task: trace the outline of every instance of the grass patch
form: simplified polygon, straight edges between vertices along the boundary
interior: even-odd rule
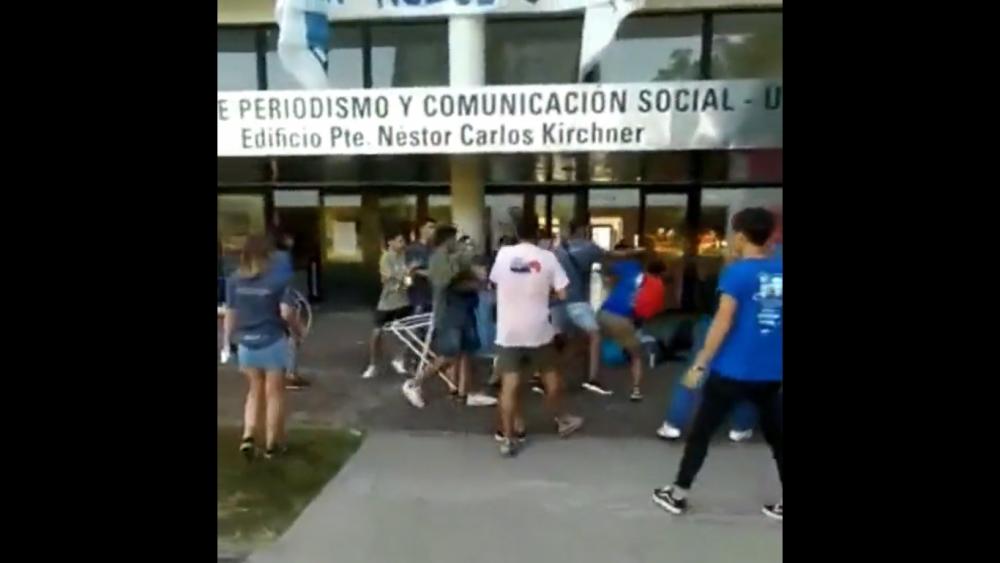
[[[240,430],[236,428],[218,428],[217,477],[218,539],[226,544],[254,546],[274,540],[282,534],[320,490],[358,449],[362,440],[362,436],[343,430],[315,429],[296,429],[289,432],[290,451],[285,457],[272,461],[259,458],[249,464],[238,452]]]

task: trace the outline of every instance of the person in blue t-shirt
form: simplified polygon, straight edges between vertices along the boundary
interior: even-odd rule
[[[692,353],[696,353],[702,348],[718,303],[718,274],[709,272],[714,266],[712,258],[697,261],[697,278],[695,296],[695,307],[698,313],[693,330]],[[682,378],[674,382],[669,405],[662,424],[656,431],[657,436],[666,440],[673,440],[681,437],[683,428],[690,422],[700,390],[687,387]],[[752,403],[743,400],[735,406],[732,415],[729,439],[735,443],[751,439],[756,421],[756,412]]]
[[[292,234],[285,232],[275,235],[273,242],[275,250],[272,256],[272,275],[284,280],[291,286],[294,279],[294,267],[292,254],[294,246],[294,238]],[[292,343],[288,357],[290,363],[286,366],[285,383],[287,389],[300,390],[310,386],[312,382],[298,374],[298,344]]]
[[[272,270],[273,274],[287,279],[290,284],[294,276],[294,270],[292,252],[294,245],[294,240],[293,236],[287,233],[281,233],[274,237],[274,243],[275,249],[272,260],[273,261]]]
[[[780,479],[782,475],[783,444],[781,391],[783,374],[782,355],[783,323],[782,298],[783,274],[782,259],[769,254],[767,243],[776,226],[774,216],[763,208],[749,208],[738,212],[732,219],[733,251],[739,258],[727,267],[720,277],[719,288],[721,294],[718,307],[702,348],[684,379],[688,388],[694,388],[707,373],[701,407],[696,415],[674,484],[654,490],[653,501],[670,513],[681,514],[687,509],[687,494],[705,459],[710,439],[737,403],[748,400],[757,408],[761,430],[772,451]],[[763,511],[767,516],[782,520],[783,505],[779,503],[764,506]]]
[[[286,445],[284,395],[284,377],[288,361],[289,348],[288,337],[297,340],[301,338],[302,330],[288,283],[288,278],[274,268],[272,243],[265,236],[251,235],[247,240],[241,252],[239,268],[227,283],[227,306],[224,321],[224,346],[237,345],[239,369],[246,377],[248,384],[241,451],[248,459],[252,458],[260,442],[258,433],[265,433],[265,456],[270,458],[282,452]]]
[[[641,285],[644,273],[642,264],[636,259],[629,258],[610,263],[609,272],[614,278],[614,284],[597,317],[601,332],[614,341],[629,354],[632,380],[632,391],[629,398],[634,403],[643,399],[640,386],[642,375],[642,354],[641,343],[636,325],[633,320],[633,312],[636,296]],[[627,250],[627,246],[621,244],[616,247],[617,252]]]

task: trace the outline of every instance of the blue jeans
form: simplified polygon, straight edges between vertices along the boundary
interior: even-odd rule
[[[226,301],[226,278],[221,276],[217,277],[217,304],[224,304]]]
[[[289,364],[289,355],[290,349],[288,340],[283,337],[262,348],[249,348],[241,344],[238,347],[238,362],[240,369],[258,369],[271,371],[286,370]]]
[[[496,325],[493,316],[493,309],[496,302],[495,295],[488,291],[481,291],[479,294],[478,304],[475,311],[475,317],[477,330],[480,342],[480,347],[477,353],[483,356],[490,356],[495,354]]]
[[[692,390],[683,385],[680,378],[674,385],[673,393],[664,420],[669,424],[677,428],[684,428],[692,418],[695,404],[699,398],[700,388]],[[745,401],[736,405],[731,416],[731,429],[739,431],[750,430],[756,425],[757,413],[752,403]],[[701,350],[711,323],[711,316],[701,316],[696,322],[693,332],[692,354]],[[707,378],[702,378],[702,383]]]

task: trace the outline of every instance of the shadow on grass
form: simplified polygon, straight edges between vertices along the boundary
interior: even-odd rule
[[[357,450],[363,437],[347,430],[314,429],[291,429],[289,439],[290,449],[285,457],[271,461],[258,458],[249,464],[238,451],[240,429],[219,427],[218,432],[217,475],[218,540],[227,545],[250,548],[272,541],[281,535],[322,488]]]

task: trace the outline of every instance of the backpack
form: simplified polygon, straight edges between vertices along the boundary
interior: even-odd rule
[[[627,364],[628,362],[624,349],[614,341],[610,339],[602,339],[601,344],[601,364],[609,366],[619,366]]]
[[[644,274],[639,288],[636,295],[634,307],[634,313],[637,318],[641,320],[647,320],[655,316],[662,311],[665,305],[666,289],[661,277]]]
[[[574,256],[573,256],[569,246],[568,241],[564,240],[561,241],[560,247],[565,253],[572,267],[581,278],[589,273],[589,271],[585,272]]]

